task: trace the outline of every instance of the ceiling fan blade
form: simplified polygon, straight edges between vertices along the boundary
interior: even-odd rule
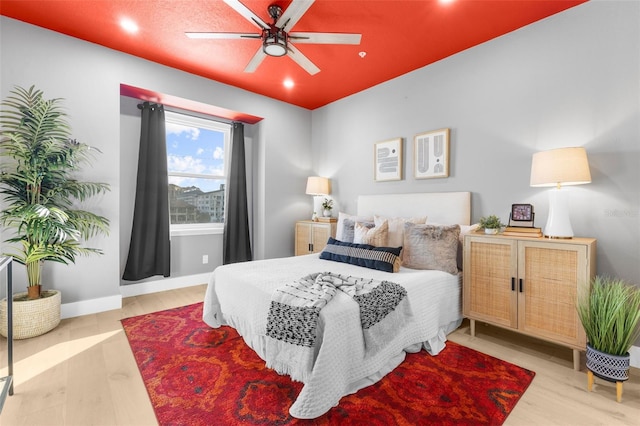
[[[243,71],[249,73],[253,73],[258,67],[265,58],[267,56],[264,52],[262,48],[261,46],[256,53],[252,58]]]
[[[259,39],[261,38],[261,34],[242,33],[212,32],[185,32],[185,34],[188,38],[195,39],[242,39],[246,38]]]
[[[275,25],[279,28],[285,31],[289,31],[299,20],[313,3],[315,0],[293,0],[277,21]]]
[[[360,34],[334,33],[297,32],[289,33],[289,37],[293,43],[320,44],[347,44],[356,45],[360,44],[362,35]]]
[[[292,44],[288,44],[288,50],[289,48],[288,56],[293,60],[306,71],[311,75],[317,74],[321,70],[314,64],[305,56]]]
[[[225,0],[223,1],[246,19],[257,27],[261,29],[268,29],[271,27],[267,23],[254,13],[238,0]]]

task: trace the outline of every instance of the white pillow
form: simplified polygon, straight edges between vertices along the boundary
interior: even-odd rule
[[[355,223],[354,232],[354,244],[368,244],[377,247],[389,247],[388,242],[388,224],[385,220],[380,226],[376,226],[372,228],[358,222]]]
[[[387,243],[389,247],[399,247],[404,245],[404,224],[407,222],[415,224],[424,224],[427,220],[427,216],[417,217],[387,217],[375,215],[374,218],[374,222],[376,227],[381,225],[384,221],[388,221],[388,241]]]
[[[355,222],[373,222],[373,217],[351,215],[343,212],[339,212],[337,225],[336,226],[336,239],[344,242],[344,223],[345,219],[349,219]],[[349,242],[354,242],[352,241],[346,241]]]

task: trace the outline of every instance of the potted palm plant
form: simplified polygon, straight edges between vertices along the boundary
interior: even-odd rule
[[[593,280],[589,292],[578,299],[577,306],[578,315],[583,326],[588,340],[587,349],[587,367],[590,373],[588,385],[589,391],[593,382],[593,374],[605,380],[618,383],[618,402],[621,398],[621,383],[629,378],[630,357],[629,351],[634,342],[640,335],[640,287],[632,285],[620,279],[597,276]]]
[[[101,250],[83,246],[82,241],[97,235],[107,235],[109,228],[109,219],[79,208],[78,204],[90,197],[107,192],[108,184],[78,181],[74,176],[82,164],[88,162],[98,150],[71,139],[67,115],[61,105],[61,99],[44,99],[43,92],[32,87],[28,89],[16,87],[2,103],[0,115],[0,158],[2,162],[0,177],[0,192],[3,196],[3,207],[0,213],[0,224],[12,235],[4,241],[9,243],[9,251],[3,254],[12,256],[17,262],[26,266],[28,283],[27,293],[14,295],[14,334],[16,338],[32,337],[49,331],[59,323],[61,295],[58,291],[41,291],[41,276],[43,263],[49,261],[65,264],[74,263],[77,256],[95,253],[101,254]],[[6,323],[3,317],[1,333],[6,333]],[[33,324],[41,318],[45,319],[45,325]],[[43,313],[41,309],[58,310],[54,312]],[[6,310],[6,301],[2,306]]]

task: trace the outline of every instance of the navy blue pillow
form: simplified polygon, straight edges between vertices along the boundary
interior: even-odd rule
[[[401,263],[400,254],[402,247],[377,247],[366,244],[359,244],[340,241],[330,237],[324,249],[320,255],[321,259],[329,260],[346,263],[387,272],[398,272]]]

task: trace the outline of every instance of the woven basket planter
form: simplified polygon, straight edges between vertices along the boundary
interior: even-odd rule
[[[48,290],[41,293],[45,296],[39,299],[16,301],[16,299],[26,295],[26,293],[18,293],[14,294],[13,309],[13,339],[24,339],[38,336],[46,333],[56,327],[60,322],[61,293],[57,291]],[[5,297],[0,304],[0,335],[7,337],[7,300]]]
[[[586,358],[586,367],[598,377],[611,382],[618,382],[625,381],[629,378],[630,360],[630,356],[628,353],[624,356],[613,355],[599,351],[587,345]]]

